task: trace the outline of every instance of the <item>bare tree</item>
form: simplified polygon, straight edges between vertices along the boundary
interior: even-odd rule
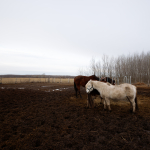
[[[126,55],[121,55],[116,58],[111,57],[111,58],[106,55],[103,55],[97,63],[93,57],[90,62],[90,67],[88,67],[85,69],[80,70],[80,74],[82,74],[89,75],[94,74],[100,77],[104,76],[115,77],[119,77],[119,80],[123,80],[123,79],[126,75],[129,79],[130,76],[132,76],[132,82],[142,82],[149,83],[150,79],[150,52],[145,53],[143,52],[139,53],[141,54],[135,53],[134,55],[130,55],[124,56]]]
[[[95,59],[93,58],[91,59],[90,68],[92,72],[92,74],[95,74],[96,72],[96,66]]]
[[[99,60],[96,64],[95,69],[96,67],[96,74],[100,79],[102,76],[102,69],[101,62]]]

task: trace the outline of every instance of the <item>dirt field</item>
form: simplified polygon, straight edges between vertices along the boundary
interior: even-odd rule
[[[129,112],[130,106],[128,102],[119,102],[121,103],[113,102],[111,104],[112,112],[103,111],[103,105],[98,103],[98,98],[96,101],[97,103],[96,108],[90,109],[86,109],[86,94],[83,88],[81,92],[84,99],[77,98],[76,100],[73,85],[69,84],[38,83],[32,83],[28,84],[14,84],[10,85],[6,84],[0,84],[0,149],[7,150],[12,150],[16,149],[23,150],[50,150],[54,149],[59,150],[66,149],[89,150],[98,149],[96,150],[106,149],[123,150],[134,149],[145,150],[150,149],[150,88],[146,87],[138,87],[138,97],[139,110],[134,115]]]

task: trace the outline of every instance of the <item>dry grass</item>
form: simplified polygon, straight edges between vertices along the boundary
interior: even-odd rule
[[[9,84],[24,83],[44,83],[42,82],[46,83],[48,82],[51,83],[68,83],[73,84],[74,80],[73,78],[2,78],[2,79],[1,83],[4,84]]]
[[[146,87],[144,86],[148,86],[148,85],[142,82],[136,82],[138,83],[134,83],[133,85],[141,87],[140,86]]]

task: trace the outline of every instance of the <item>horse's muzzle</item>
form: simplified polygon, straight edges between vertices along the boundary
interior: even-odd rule
[[[92,86],[89,90],[87,87],[86,92],[87,93],[89,94],[93,89],[93,88]],[[92,90],[91,91],[91,89],[92,89]]]
[[[89,89],[86,89],[86,93],[90,94],[88,93],[90,93]]]

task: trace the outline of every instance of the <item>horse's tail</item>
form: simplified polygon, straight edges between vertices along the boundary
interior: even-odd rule
[[[136,109],[138,110],[139,108],[138,107],[137,98],[137,94],[135,98]]]
[[[76,86],[76,83],[74,81],[74,87],[76,95],[77,98],[77,90],[78,90]]]
[[[74,81],[74,88],[76,93],[77,93],[77,89],[78,90],[76,86],[76,83]]]
[[[74,83],[74,88],[76,92],[77,90],[77,88],[75,82]]]

